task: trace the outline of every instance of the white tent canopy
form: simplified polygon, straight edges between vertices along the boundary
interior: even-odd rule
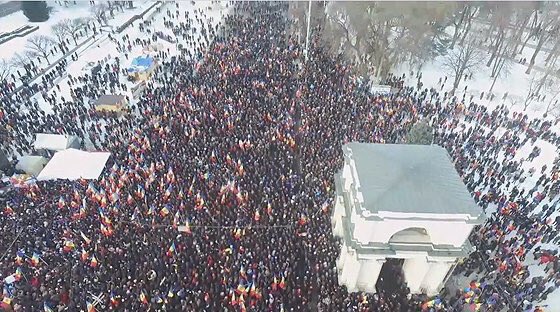
[[[21,157],[16,165],[16,170],[21,170],[31,175],[36,176],[43,170],[44,166],[48,163],[47,159],[41,156],[26,155]]]
[[[67,149],[71,147],[79,147],[79,141],[78,137],[70,135],[49,134],[41,133],[36,133],[36,139],[34,145],[35,149],[38,150],[42,149],[49,150],[53,150],[58,151]]]
[[[100,176],[111,153],[105,152],[88,152],[75,149],[67,149],[56,153],[37,178],[39,180],[44,180],[67,179],[71,180],[82,179],[96,179]]]

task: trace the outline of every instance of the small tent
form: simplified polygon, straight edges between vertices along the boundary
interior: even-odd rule
[[[34,145],[35,150],[50,150],[57,151],[64,150],[70,148],[80,148],[80,141],[77,136],[69,135],[52,134],[40,133],[36,133],[36,137]]]
[[[135,80],[145,81],[150,77],[156,66],[155,60],[152,56],[146,55],[142,55],[144,56],[139,56],[133,59],[130,66],[127,71],[128,71],[129,77],[131,77]]]
[[[36,178],[41,181],[44,180],[69,179],[69,180],[86,179],[97,179],[101,174],[110,155],[108,152],[88,152],[75,149],[69,149],[57,152]]]
[[[123,95],[101,95],[94,104],[96,111],[104,111],[121,112],[125,108],[126,104],[126,97]]]
[[[16,165],[16,169],[23,171],[28,174],[33,176],[37,176],[43,169],[48,162],[49,161],[45,157],[32,155],[27,155],[21,157]]]

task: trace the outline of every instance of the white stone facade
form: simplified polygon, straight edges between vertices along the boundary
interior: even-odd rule
[[[464,214],[454,214],[450,206],[450,213],[434,213],[412,212],[378,211],[373,212],[359,209],[365,206],[358,173],[354,160],[345,153],[345,163],[343,168],[336,176],[336,195],[332,221],[333,233],[344,240],[337,263],[339,284],[346,286],[350,292],[362,291],[375,293],[375,286],[382,267],[387,258],[405,259],[402,267],[405,280],[412,293],[424,293],[431,295],[439,293],[444,281],[457,259],[467,256],[470,251],[468,241],[468,237],[474,226],[482,221],[483,215],[477,219]]]

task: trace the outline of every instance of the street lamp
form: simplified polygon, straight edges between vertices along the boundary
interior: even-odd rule
[[[311,0],[309,0],[308,9],[307,19],[307,23],[306,40],[304,54],[306,63],[308,59],[309,38],[310,32],[310,27],[311,9],[312,4]]]

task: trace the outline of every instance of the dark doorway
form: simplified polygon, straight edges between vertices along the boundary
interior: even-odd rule
[[[404,280],[402,269],[402,266],[404,262],[404,259],[392,258],[388,258],[383,265],[378,278],[376,285],[376,289],[378,293],[382,292],[387,293],[394,293],[401,289],[402,284]]]

